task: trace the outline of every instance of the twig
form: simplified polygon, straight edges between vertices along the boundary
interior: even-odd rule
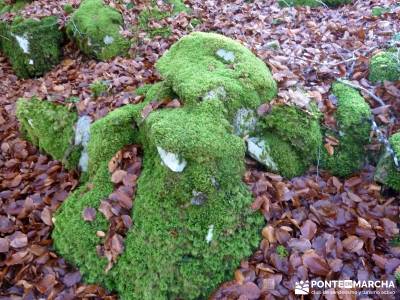
[[[374,93],[363,87],[349,82],[349,81],[338,78],[337,81],[338,81],[353,88],[363,91],[366,93],[377,102],[382,106],[384,106],[386,105],[382,99],[374,94]]]

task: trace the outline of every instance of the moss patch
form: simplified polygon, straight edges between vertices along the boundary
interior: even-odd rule
[[[327,134],[334,135],[339,141],[339,146],[335,147],[334,154],[330,157],[324,147],[322,147],[322,166],[333,174],[339,176],[344,177],[350,175],[354,172],[358,171],[363,165],[366,155],[365,146],[369,141],[369,137],[371,129],[371,112],[369,106],[358,91],[342,83],[334,83],[332,87],[333,94],[337,97],[338,103],[338,107],[336,113],[336,118],[338,125],[339,132],[335,133],[327,132]]]
[[[166,54],[158,60],[156,67],[162,76],[186,105],[194,105],[203,101],[216,100],[222,100],[231,119],[238,109],[243,107],[255,109],[262,103],[271,99],[276,95],[277,87],[266,65],[249,50],[239,43],[221,35],[210,33],[195,32],[184,37],[172,46]]]
[[[32,2],[29,0],[17,0],[15,1],[11,4],[6,3],[4,0],[0,0],[0,15],[9,12],[16,12],[22,9],[30,2]]]
[[[381,157],[377,166],[375,176],[375,180],[384,184],[392,188],[397,191],[400,191],[400,172],[398,168],[396,168],[392,155],[385,150]],[[398,159],[400,156],[400,133],[395,133],[397,134],[392,135],[389,141],[391,146],[395,153]]]
[[[104,4],[102,0],[84,0],[80,6],[72,15],[66,27],[67,35],[76,42],[81,51],[87,55],[100,60],[107,60],[119,55],[126,56],[130,47],[130,42],[119,33],[123,25],[122,15],[116,10]]]
[[[98,80],[92,83],[91,83],[89,87],[92,93],[92,95],[95,99],[96,98],[106,93],[108,89],[108,86],[106,82],[104,81]]]
[[[310,112],[303,111],[296,107],[292,106],[281,105],[279,106],[274,106],[271,112],[261,119],[257,130],[258,136],[262,137],[269,149],[266,154],[275,162],[277,166],[276,170],[271,170],[279,173],[288,178],[300,175],[306,171],[308,167],[317,161],[319,148],[322,142],[322,135],[319,122],[321,116],[316,106],[312,104]]]
[[[374,83],[381,81],[393,81],[400,80],[400,50],[394,49],[386,52],[382,52],[377,54],[372,57],[370,62],[369,69],[369,80]]]
[[[346,4],[351,4],[353,0],[320,0],[322,1],[316,0],[278,0],[278,2],[282,7],[293,6],[308,6],[312,7],[323,6],[324,4],[331,7],[335,7]]]
[[[47,101],[32,98],[31,100],[21,99],[17,101],[16,112],[17,117],[20,123],[20,129],[25,138],[44,152],[50,154],[53,158],[61,161],[65,164],[67,168],[72,168],[76,167],[79,157],[80,149],[73,146],[74,132],[74,125],[77,120],[77,113],[69,111],[67,107],[61,105],[57,105]]]
[[[55,65],[59,63],[62,53],[61,46],[63,39],[63,34],[58,28],[57,17],[46,17],[41,20],[27,19],[20,22],[15,22],[11,24],[3,24],[1,29],[2,35],[1,39],[2,49],[4,53],[8,58],[17,76],[24,78],[40,76],[49,70]]]

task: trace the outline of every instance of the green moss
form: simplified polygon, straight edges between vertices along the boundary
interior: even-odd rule
[[[287,249],[282,245],[278,245],[276,249],[276,253],[282,258],[288,257],[289,253]]]
[[[31,100],[21,99],[17,101],[16,112],[17,117],[20,123],[20,129],[25,138],[44,152],[50,154],[53,158],[61,161],[66,164],[67,168],[71,168],[76,167],[80,150],[73,146],[74,132],[74,125],[77,120],[77,113],[69,111],[67,107],[61,105],[57,105],[47,101],[40,100],[36,98],[29,99]]]
[[[375,174],[375,180],[384,184],[392,188],[397,191],[400,191],[400,171],[396,167],[394,163],[393,157],[389,154],[387,150],[385,149],[378,163]],[[398,159],[400,156],[400,133],[396,133],[390,137],[389,141],[392,148],[395,153]]]
[[[177,14],[182,13],[180,12],[190,13],[191,10],[184,4],[184,1],[180,0],[167,0],[167,1],[172,7],[172,11],[174,15]]]
[[[5,13],[12,12],[17,12],[22,9],[30,2],[32,2],[29,0],[17,0],[15,1],[11,4],[6,3],[4,0],[0,0],[0,15]]]
[[[90,140],[88,145],[89,165],[89,172],[90,176],[94,176],[103,163],[108,163],[115,153],[124,146],[134,142],[135,134],[134,125],[135,127],[135,121],[134,117],[138,110],[139,106],[135,106],[127,105],[110,113],[103,118],[93,123],[90,128]]]
[[[91,83],[89,87],[92,93],[92,96],[95,98],[101,96],[107,92],[108,88],[108,86],[106,82],[100,80],[94,81],[96,82]]]
[[[141,11],[138,17],[138,21],[139,29],[144,31],[148,33],[151,38],[156,36],[160,36],[166,38],[172,34],[172,28],[169,26],[153,28],[151,25],[152,22],[160,21],[170,16],[170,12],[165,12],[156,7],[151,7]]]
[[[8,58],[17,76],[24,78],[40,76],[51,69],[55,65],[59,63],[62,51],[61,46],[63,39],[63,34],[58,28],[57,17],[46,17],[41,20],[27,19],[19,23],[3,24],[1,31],[2,35],[1,39],[2,49],[4,53]]]
[[[162,76],[186,105],[194,105],[202,101],[219,99],[223,101],[231,119],[239,108],[256,108],[262,103],[273,98],[277,90],[276,84],[271,75],[266,65],[249,50],[239,43],[221,35],[210,33],[195,32],[184,37],[172,46],[166,54],[158,60],[156,67]],[[218,56],[217,52],[225,58]]]
[[[269,149],[268,154],[277,166],[276,170],[271,170],[279,173],[288,178],[301,175],[306,171],[309,166],[317,161],[319,148],[322,142],[322,135],[319,123],[321,115],[316,106],[312,103],[310,112],[301,111],[298,107],[282,105],[278,106],[274,106],[271,112],[263,117],[259,122],[258,135],[262,137]]]
[[[308,6],[312,7],[323,6],[324,4],[331,7],[335,7],[346,4],[351,4],[353,0],[278,0],[278,2],[282,7],[295,6]]]
[[[400,285],[400,272],[396,272],[395,275],[396,280],[398,285]]]
[[[74,8],[71,4],[65,4],[63,7],[65,13],[68,14],[68,15],[73,13],[75,9]]]
[[[174,109],[163,109],[152,112],[138,128],[139,132],[129,130],[129,125],[142,109],[141,105],[128,105],[117,110],[92,125],[89,148],[90,184],[81,187],[65,201],[56,219],[53,236],[56,250],[68,260],[78,266],[86,281],[91,283],[98,282],[117,291],[122,299],[164,299],[182,297],[186,299],[206,298],[219,284],[231,277],[240,260],[251,254],[260,241],[259,232],[263,224],[263,217],[250,209],[252,197],[241,180],[244,170],[244,145],[242,140],[231,133],[231,126],[226,119],[222,102],[218,101],[202,102],[199,106]],[[94,222],[84,222],[81,215],[85,207],[98,207],[101,200],[112,192],[107,169],[107,162],[123,143],[142,142],[144,150],[144,167],[138,183],[133,212],[134,227],[129,231],[125,241],[125,251],[108,274],[104,272],[106,261],[97,257],[95,248],[101,241],[95,234],[97,230],[106,230],[107,224],[99,212]],[[185,168],[181,173],[173,172],[162,163],[157,147],[179,155],[188,162]],[[161,96],[168,90],[161,84],[156,84],[146,99],[151,99],[157,94]],[[193,197],[200,194],[204,200],[200,205],[193,204]],[[121,132],[128,132],[127,137],[121,137]],[[94,154],[97,160],[92,160]]]
[[[369,80],[374,83],[381,81],[393,81],[400,80],[400,57],[399,50],[393,49],[386,52],[382,52],[377,54],[372,57],[370,62],[369,69]]]
[[[322,146],[322,166],[335,175],[343,177],[350,175],[360,169],[365,161],[366,153],[364,147],[369,141],[371,126],[370,122],[371,118],[371,112],[369,106],[358,91],[342,83],[334,83],[332,87],[333,94],[337,97],[338,103],[338,107],[336,112],[336,116],[339,132],[337,133],[327,132],[327,134],[335,136],[339,141],[339,146],[335,147],[334,151],[334,155],[330,156]]]
[[[375,17],[379,17],[386,13],[390,12],[390,8],[386,7],[374,6],[376,7],[373,7],[371,11],[371,15]]]
[[[71,39],[75,41],[82,52],[89,56],[94,57],[100,60],[107,60],[119,55],[126,56],[130,47],[130,42],[120,34],[123,23],[122,15],[116,10],[104,4],[102,0],[86,0],[81,3],[79,8],[74,12],[69,21],[66,28],[67,34]]]

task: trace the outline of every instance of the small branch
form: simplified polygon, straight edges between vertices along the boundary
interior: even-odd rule
[[[360,90],[366,93],[377,102],[382,106],[384,106],[386,105],[384,101],[379,97],[374,94],[374,93],[363,87],[349,82],[349,81],[338,78],[337,81],[338,81],[353,88]]]

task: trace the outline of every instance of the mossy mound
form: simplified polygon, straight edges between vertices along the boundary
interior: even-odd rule
[[[341,5],[350,4],[352,3],[352,0],[278,0],[279,5],[283,7],[294,6],[305,6],[316,7],[325,5],[331,7],[336,7]]]
[[[79,267],[87,282],[100,282],[111,289],[116,289],[123,299],[165,299],[181,297],[188,299],[206,298],[219,284],[231,277],[240,260],[251,254],[260,241],[259,231],[263,223],[263,217],[250,209],[252,197],[241,180],[244,169],[244,142],[232,134],[230,123],[226,120],[222,101],[203,102],[194,108],[164,109],[153,112],[143,121],[140,112],[143,106],[128,105],[115,111],[92,125],[89,146],[89,184],[82,186],[67,199],[56,217],[54,236],[56,250],[67,259]],[[144,149],[144,167],[138,183],[133,212],[134,226],[126,236],[124,252],[110,272],[104,272],[107,261],[96,254],[96,246],[102,242],[96,235],[97,230],[107,230],[107,223],[100,213],[92,223],[82,221],[82,212],[86,206],[98,208],[100,201],[113,191],[107,168],[108,160],[125,144],[141,142]],[[186,164],[182,171],[174,172],[160,149],[171,155],[179,156]],[[132,121],[136,119],[137,129],[132,128]],[[157,88],[159,94],[163,89]]]
[[[388,150],[389,149],[384,149],[383,153],[380,159],[376,169],[375,176],[375,180],[385,185],[394,189],[395,190],[400,192],[400,172],[399,168],[395,165],[394,161],[393,154],[396,156],[397,161],[399,161],[400,153],[400,132],[392,135],[389,141],[391,148],[394,152],[392,155]]]
[[[33,144],[46,153],[50,154],[54,159],[62,161],[68,169],[76,167],[79,156],[80,149],[73,146],[74,132],[74,126],[77,120],[77,113],[70,111],[67,107],[35,98],[29,100],[25,99],[18,99],[16,106],[16,115],[20,123],[20,129],[24,137]]]
[[[58,29],[57,17],[47,17],[40,20],[26,19],[19,22],[14,22],[11,24],[3,23],[1,26],[1,47],[3,52],[8,58],[14,70],[18,77],[25,78],[41,76],[60,61],[62,52],[61,46],[63,41],[63,33]]]
[[[373,56],[371,59],[369,67],[369,80],[374,83],[381,81],[393,81],[400,80],[400,50],[395,49],[391,49],[391,50],[384,52],[379,53]]]
[[[76,11],[72,15],[66,27],[66,31],[69,38],[75,41],[81,51],[87,55],[95,58],[99,60],[107,60],[119,56],[123,56],[127,55],[130,45],[130,41],[125,38],[120,34],[123,24],[123,19],[121,14],[116,10],[104,4],[102,0],[84,0]]]
[[[271,170],[289,178],[303,174],[313,163],[317,162],[320,146],[322,142],[322,135],[319,123],[321,115],[316,106],[312,103],[310,111],[306,112],[296,107],[292,106],[281,105],[273,107],[272,111],[260,120],[257,131],[257,135],[261,138],[263,145],[257,144],[264,150],[261,154],[261,159],[268,162],[267,166]]]
[[[368,145],[371,128],[371,111],[369,106],[358,91],[342,83],[334,83],[332,87],[333,94],[337,97],[338,105],[336,113],[336,118],[338,126],[338,132],[327,131],[326,134],[331,135],[339,140],[339,145],[334,149],[334,153],[331,157],[323,146],[322,150],[322,167],[330,171],[332,174],[343,177],[350,175],[360,169],[363,165],[366,156],[365,145]]]
[[[267,66],[249,50],[239,43],[221,35],[212,33],[195,32],[182,38],[169,49],[155,64],[161,75],[172,88],[175,93],[184,101],[185,105],[192,105],[203,101],[222,100],[231,120],[238,109],[243,108],[255,109],[264,102],[270,100],[276,95],[277,87]]]

